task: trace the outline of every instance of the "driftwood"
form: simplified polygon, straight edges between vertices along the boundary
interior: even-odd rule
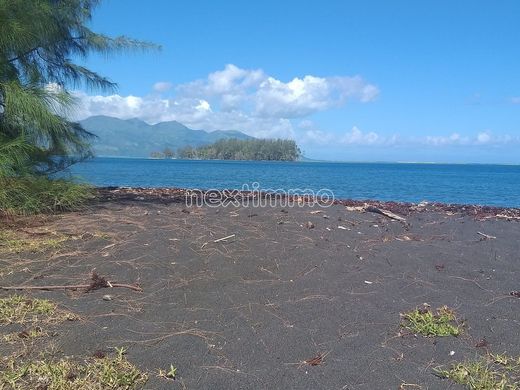
[[[399,221],[405,224],[407,224],[407,223],[406,219],[390,211],[373,206],[366,203],[362,206],[346,206],[347,211],[369,212],[376,213],[387,217],[388,218]]]
[[[91,283],[89,284],[67,285],[59,285],[37,286],[0,286],[0,290],[65,290],[69,289],[72,290],[83,289],[87,292],[93,291],[102,288],[127,288],[132,290],[141,292],[143,291],[141,287],[134,285],[125,284],[117,283],[113,283],[100,276],[96,272],[92,272]]]
[[[398,215],[387,210],[381,209],[378,208],[373,206],[368,205],[363,209],[366,211],[374,213],[380,214],[389,218],[395,220],[405,223],[407,222],[406,219]]]

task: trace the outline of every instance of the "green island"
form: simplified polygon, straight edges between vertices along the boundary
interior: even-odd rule
[[[173,158],[203,160],[246,160],[269,161],[295,161],[301,158],[302,154],[295,141],[283,139],[252,139],[242,140],[231,138],[233,139],[221,139],[212,144],[196,147],[188,146],[180,148],[175,151],[169,148],[165,148],[162,152],[152,152],[150,157],[155,158]]]

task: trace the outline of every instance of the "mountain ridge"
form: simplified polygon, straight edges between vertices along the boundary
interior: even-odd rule
[[[138,118],[122,119],[101,115],[87,118],[78,122],[87,130],[97,136],[92,142],[94,153],[99,156],[122,157],[149,157],[152,152],[163,151],[166,147],[175,150],[189,145],[195,147],[207,145],[222,139],[236,138],[242,140],[255,138],[237,130],[222,130],[208,131],[200,129],[192,129],[176,121],[160,122],[152,125]]]

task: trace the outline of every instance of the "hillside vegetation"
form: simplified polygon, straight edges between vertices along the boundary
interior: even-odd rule
[[[223,130],[209,131],[192,129],[176,121],[161,122],[152,125],[136,118],[126,120],[105,116],[94,116],[81,121],[81,125],[91,133],[97,136],[92,142],[92,146],[95,156],[148,157],[153,151],[160,151],[165,148],[176,150],[188,146],[197,147],[210,144],[222,139],[234,138],[239,139],[250,139],[251,137],[239,131],[229,130]]]

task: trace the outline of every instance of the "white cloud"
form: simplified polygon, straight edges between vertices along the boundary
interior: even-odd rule
[[[308,75],[302,78],[296,78],[286,83],[271,77],[268,78],[261,83],[256,93],[253,97],[256,113],[260,115],[279,117],[304,117],[313,113],[340,106],[350,98],[365,102],[371,101],[379,94],[376,87],[365,83],[360,77],[341,77],[323,78]]]
[[[436,146],[453,145],[463,145],[471,143],[471,139],[467,137],[463,137],[457,133],[453,133],[448,136],[426,136],[424,140],[419,140],[419,142],[422,142],[428,145]]]
[[[511,98],[511,103],[516,104],[520,104],[520,96],[516,96]]]
[[[161,82],[156,82],[153,86],[153,90],[156,92],[160,93],[165,92],[171,89],[173,85],[172,83],[163,81],[159,81]]]
[[[177,90],[181,96],[194,97],[202,97],[209,100],[214,100],[222,111],[243,110],[260,117],[289,118],[304,117],[313,113],[342,105],[349,99],[367,102],[374,100],[379,92],[377,87],[367,83],[359,76],[347,77],[320,77],[307,75],[302,78],[295,77],[287,83],[266,74],[261,70],[246,70],[229,63],[223,70],[210,73],[207,78],[180,85]]]
[[[74,119],[81,119],[95,115],[107,115],[124,119],[137,117],[151,123],[176,120],[190,127],[210,130],[219,129],[237,129],[255,136],[294,137],[295,132],[291,120],[298,117],[303,118],[314,113],[343,105],[349,100],[368,102],[374,99],[379,92],[376,86],[366,83],[360,76],[320,77],[309,75],[286,82],[281,81],[258,69],[243,69],[229,63],[224,69],[209,74],[206,78],[182,84],[173,89],[173,97],[165,97],[164,93],[173,88],[172,84],[161,80],[153,85],[153,93],[144,97],[115,95],[105,96],[91,96],[81,92],[76,93],[80,103]],[[310,132],[309,137],[319,137]]]
[[[477,142],[480,144],[486,144],[490,142],[491,140],[491,136],[486,132],[482,132],[477,135]]]
[[[453,133],[447,136],[440,135],[419,137],[401,136],[394,134],[390,136],[385,136],[372,131],[365,132],[355,126],[349,131],[339,136],[335,134],[318,130],[312,122],[302,121],[298,127],[304,130],[299,140],[304,143],[335,146],[339,145],[350,146],[382,146],[433,147],[463,146],[470,147],[486,146],[493,147],[510,144],[520,144],[520,136],[500,135],[494,135],[488,131],[479,132],[472,136],[463,136],[458,133]]]
[[[165,121],[176,120],[183,123],[194,123],[211,114],[212,112],[210,104],[206,101],[202,99],[185,99],[175,100],[162,98],[155,96],[139,97],[130,95],[125,97],[119,95],[101,96],[100,95],[90,96],[83,93],[75,94],[80,101],[74,117],[80,119],[95,115],[104,115],[111,116],[123,119],[135,118],[139,118],[150,123],[155,123]]]
[[[340,140],[341,143],[348,145],[369,145],[380,144],[386,141],[376,133],[372,132],[365,133],[361,131],[358,127],[354,126],[351,130],[344,135]]]
[[[355,126],[343,134],[324,131],[308,118],[312,114],[344,105],[350,101],[367,102],[373,101],[379,94],[378,88],[357,76],[320,77],[312,75],[297,77],[285,82],[267,74],[259,69],[245,69],[229,64],[221,70],[209,74],[206,78],[182,84],[174,88],[171,83],[164,81],[155,83],[150,94],[145,96],[97,95],[88,95],[82,92],[76,93],[79,103],[73,119],[82,119],[95,115],[106,115],[125,119],[137,117],[149,123],[176,120],[192,128],[210,130],[239,130],[254,136],[292,138],[303,144],[357,146],[425,146],[432,147],[455,146],[467,146],[484,147],[511,144],[520,144],[520,136],[496,135],[487,130],[471,135],[462,135],[456,132],[446,135],[430,135],[417,137],[388,135],[373,131],[364,131]],[[510,101],[520,104],[520,97],[513,97]],[[47,88],[56,88],[53,84]]]
[[[505,145],[510,143],[515,144],[520,143],[520,136],[500,135],[495,135],[488,130],[479,132],[475,135],[471,136],[462,136],[458,133],[454,133],[448,136],[427,136],[423,138],[415,139],[414,138],[413,143],[424,144],[432,146],[492,146]]]

